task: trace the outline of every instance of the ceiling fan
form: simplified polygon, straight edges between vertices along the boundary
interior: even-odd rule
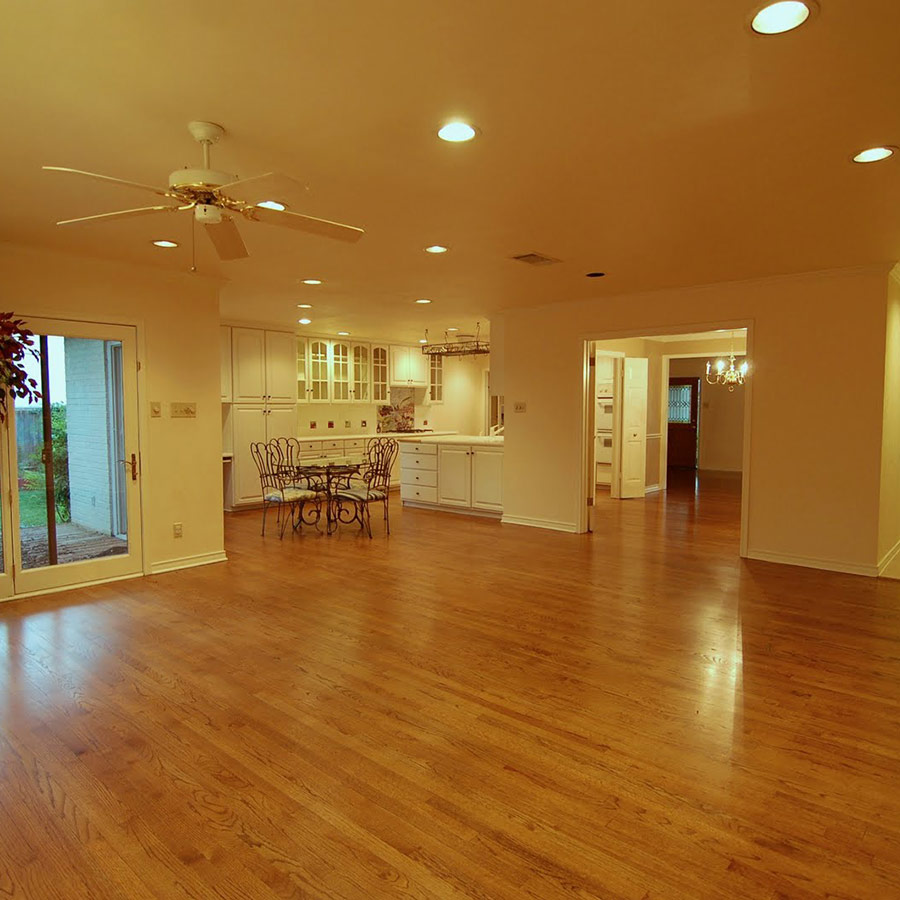
[[[86,222],[137,217],[155,213],[192,211],[195,222],[203,224],[221,260],[243,259],[249,255],[234,220],[237,215],[249,221],[267,223],[349,242],[356,242],[364,233],[363,229],[264,205],[304,186],[290,177],[272,173],[243,179],[231,174],[210,169],[210,147],[226,133],[223,127],[213,123],[195,121],[188,124],[188,129],[195,140],[201,144],[203,156],[202,167],[178,169],[170,174],[168,188],[161,188],[71,168],[44,166],[45,170],[74,174],[146,191],[176,202],[130,209],[60,221],[57,225],[70,225]]]

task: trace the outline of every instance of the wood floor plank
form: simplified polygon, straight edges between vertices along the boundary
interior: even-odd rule
[[[228,563],[0,605],[0,897],[110,897],[476,900],[732,900],[887,900],[900,892],[900,584],[739,560],[739,479],[705,475],[642,501],[615,501],[598,494],[593,535],[567,535],[394,506],[391,537],[360,538],[354,530],[260,538],[256,511],[226,517]]]

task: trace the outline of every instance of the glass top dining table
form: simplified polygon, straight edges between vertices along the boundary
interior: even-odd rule
[[[322,490],[326,496],[326,533],[330,535],[336,530],[339,520],[339,509],[336,503],[336,491],[349,486],[352,477],[359,474],[366,461],[364,456],[322,457],[303,459],[293,465],[294,475],[307,480],[311,489]]]

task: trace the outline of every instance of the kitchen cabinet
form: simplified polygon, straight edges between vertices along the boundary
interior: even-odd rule
[[[331,368],[332,386],[332,399],[334,403],[349,402],[351,398],[351,351],[349,343],[336,341],[331,344],[332,364]]]
[[[372,399],[374,403],[385,404],[389,401],[389,348],[385,345],[373,345],[371,349],[372,365]]]
[[[371,403],[371,350],[369,345],[321,338],[298,339],[296,357],[297,386],[299,402],[322,403]]]
[[[351,396],[354,402],[361,403],[371,403],[371,350],[368,344],[354,343],[351,348],[352,372]]]
[[[465,507],[471,506],[472,493],[471,462],[472,447],[463,445],[444,445],[439,447],[438,456],[438,503],[443,505]]]
[[[306,338],[302,337],[297,337],[296,342],[296,398],[298,403],[307,403],[309,400],[307,379],[309,366],[308,351],[308,343]]]
[[[234,327],[230,329],[232,338],[231,347],[231,361],[232,401],[236,403],[248,403],[273,402],[294,403],[296,399],[294,335],[288,332],[277,332],[258,329]]]
[[[436,441],[402,442],[400,446],[401,476],[401,498],[405,504],[441,507],[479,515],[498,515],[502,513],[502,482],[503,448],[496,443],[479,443],[479,438],[473,436],[471,445],[457,440],[440,443]]]
[[[308,359],[309,363],[308,378],[308,398],[310,403],[326,403],[331,402],[330,351],[330,342],[325,339],[309,339],[309,348]]]
[[[243,404],[232,407],[233,448],[231,506],[239,506],[243,504],[261,502],[262,498],[258,471],[250,451],[250,443],[263,442],[279,437],[295,435],[297,427],[295,406],[266,407],[260,404]]]
[[[391,345],[390,350],[390,385],[395,386],[428,387],[429,383],[429,376],[428,359],[423,355],[418,347],[401,346]]]
[[[232,398],[232,329],[228,326],[220,326],[220,362],[221,396],[221,402],[231,402]]]

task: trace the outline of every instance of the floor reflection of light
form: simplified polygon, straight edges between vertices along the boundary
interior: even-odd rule
[[[742,688],[743,660],[741,622],[739,618],[719,635],[715,647],[705,646],[700,654],[707,662],[702,671],[703,676],[699,696],[698,715],[704,727],[704,738],[713,743],[711,749],[730,756],[734,742],[735,720],[739,717],[742,707],[740,695]],[[703,612],[704,623],[698,625],[698,632],[710,638],[708,626],[709,617],[722,615],[722,610],[707,608]]]

